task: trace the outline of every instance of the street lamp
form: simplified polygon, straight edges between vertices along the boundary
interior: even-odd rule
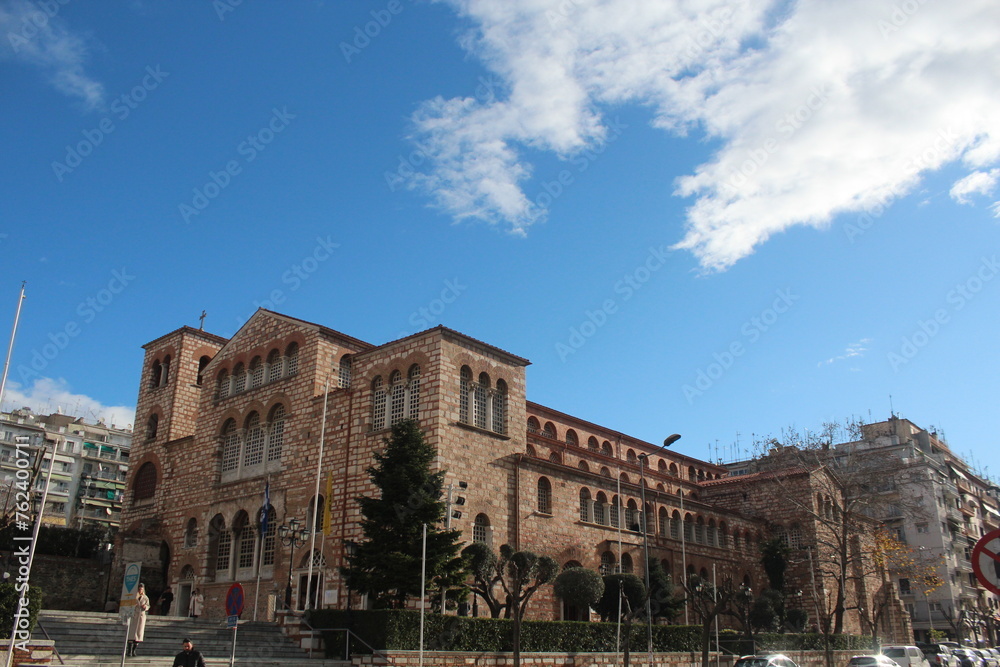
[[[349,560],[357,555],[358,547],[357,542],[348,539],[344,541],[344,546],[345,554]],[[345,578],[345,582],[347,598],[347,612],[351,612],[351,591],[349,578]]]
[[[651,614],[650,565],[648,546],[648,515],[645,494],[646,483],[644,474],[648,461],[649,453],[643,453],[638,456],[640,463],[640,489],[642,508],[642,521],[640,525],[643,535],[644,563],[644,573],[646,593],[647,641],[648,645],[649,665],[653,667],[652,620]],[[678,434],[672,434],[664,440],[663,447],[668,447],[682,437]]]
[[[300,528],[300,521],[296,518],[291,518],[286,525],[285,522],[277,528],[277,534],[283,545],[289,546],[288,575],[285,594],[285,604],[287,609],[291,610],[291,603],[292,587],[291,582],[293,553],[295,548],[303,546],[310,533],[310,528]]]

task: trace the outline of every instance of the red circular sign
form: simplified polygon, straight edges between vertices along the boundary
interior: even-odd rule
[[[1000,530],[995,530],[986,534],[978,541],[973,550],[971,559],[974,572],[982,585],[995,594],[1000,595]]]
[[[227,593],[225,602],[227,614],[231,616],[238,616],[242,614],[244,603],[244,593],[243,588],[240,583],[233,583]]]

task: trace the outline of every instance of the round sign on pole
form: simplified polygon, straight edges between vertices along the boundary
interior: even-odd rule
[[[975,575],[983,586],[995,594],[1000,595],[1000,530],[994,530],[983,536],[974,547],[971,560]]]
[[[244,603],[244,593],[243,588],[240,583],[233,583],[227,592],[225,602],[227,615],[232,616],[238,616],[242,614]]]

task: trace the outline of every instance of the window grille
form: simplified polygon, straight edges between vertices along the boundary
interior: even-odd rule
[[[247,419],[246,428],[246,442],[244,450],[244,466],[248,467],[258,465],[263,461],[264,453],[264,432],[261,426],[259,414],[253,411]]]
[[[273,461],[280,460],[282,454],[285,423],[285,410],[283,405],[279,404],[272,409],[271,414],[269,433],[269,437],[267,447],[267,461]]]
[[[240,454],[240,447],[239,436],[233,421],[229,419],[223,429],[222,440],[223,453],[222,462],[222,471],[225,472],[238,469]]]

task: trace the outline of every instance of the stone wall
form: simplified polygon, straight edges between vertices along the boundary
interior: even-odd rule
[[[96,560],[54,556],[40,554],[35,556],[30,579],[30,587],[40,589],[43,594],[43,608],[49,609],[104,612],[110,564],[103,564]]]

